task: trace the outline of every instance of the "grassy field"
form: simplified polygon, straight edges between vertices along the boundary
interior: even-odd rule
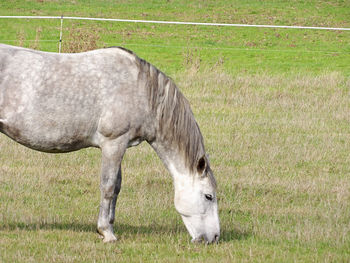
[[[350,32],[240,28],[210,28],[206,27],[72,21],[64,20],[63,48],[64,52],[75,52],[104,46],[123,45],[154,64],[173,78],[190,102],[205,139],[206,146],[217,179],[222,236],[220,244],[207,246],[191,244],[189,236],[173,206],[173,187],[170,177],[158,158],[147,144],[129,149],[123,161],[123,184],[117,205],[115,229],[119,239],[117,243],[104,245],[95,232],[99,201],[99,184],[100,152],[94,148],[67,154],[55,155],[36,152],[20,146],[3,135],[0,136],[0,262],[265,262],[350,262]],[[14,1],[0,2],[0,15],[66,15],[121,18],[211,22],[350,27],[350,5],[348,1],[189,1],[100,1]],[[57,51],[60,22],[48,20],[0,20],[0,42],[25,46],[48,51]]]

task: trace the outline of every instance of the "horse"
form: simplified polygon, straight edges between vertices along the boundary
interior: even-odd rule
[[[146,141],[156,152],[172,176],[174,187],[174,204],[194,242],[203,242],[207,243],[218,242],[220,234],[220,226],[216,193],[217,185],[204,147],[203,138],[189,103],[172,80],[157,68],[139,57],[131,51],[121,47],[104,48],[75,54],[43,52],[15,46],[0,44],[0,131],[18,143],[35,150],[51,153],[65,153],[88,147],[95,147],[101,150],[102,159],[100,181],[100,203],[97,224],[97,231],[105,243],[117,240],[113,230],[116,203],[121,187],[122,176],[121,171],[121,162],[126,149]]]

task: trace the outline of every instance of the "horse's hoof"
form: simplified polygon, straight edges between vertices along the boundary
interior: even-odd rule
[[[112,243],[117,241],[117,238],[112,234],[113,235],[108,235],[103,238],[103,242],[106,243]]]

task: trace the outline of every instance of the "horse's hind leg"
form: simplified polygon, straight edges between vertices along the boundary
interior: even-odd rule
[[[100,208],[97,226],[97,230],[103,237],[103,242],[111,242],[117,240],[113,232],[114,211],[117,195],[120,189],[121,179],[120,165],[128,143],[121,142],[117,138],[116,140],[105,142],[102,148],[102,167],[100,188],[101,192],[101,197]]]

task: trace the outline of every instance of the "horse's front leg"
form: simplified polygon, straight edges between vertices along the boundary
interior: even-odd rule
[[[120,190],[121,180],[121,176],[120,165],[121,161],[126,149],[126,145],[123,143],[118,143],[118,141],[112,141],[104,144],[102,148],[102,162],[101,181],[100,186],[101,194],[101,198],[97,229],[100,235],[102,235],[104,242],[112,242],[116,240],[116,238],[113,232],[113,226],[115,207],[117,196]]]
[[[110,208],[109,215],[109,222],[112,226],[113,225],[115,218],[115,210],[117,199],[119,193],[121,188],[122,176],[121,171],[121,167],[119,167],[119,169],[117,177],[116,185],[114,190],[114,194]]]

